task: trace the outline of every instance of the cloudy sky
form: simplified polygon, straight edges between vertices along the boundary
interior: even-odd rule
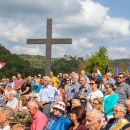
[[[45,55],[45,45],[27,45],[26,43],[27,39],[32,38],[46,38],[46,22],[47,18],[53,18],[53,23],[52,38],[72,38],[72,45],[52,45],[52,57],[62,57],[66,54],[79,57],[79,56],[86,57],[87,53],[89,55],[93,52],[97,51],[99,48],[99,46],[103,46],[107,47],[109,56],[111,59],[124,58],[130,58],[130,14],[129,16],[130,10],[130,0],[20,0],[2,0],[0,3],[0,41],[7,49],[16,54],[20,54]]]

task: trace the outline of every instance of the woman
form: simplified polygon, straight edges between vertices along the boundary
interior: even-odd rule
[[[65,112],[65,106],[64,102],[58,102],[54,105],[53,110],[53,112],[54,116],[49,119],[51,120],[49,120],[47,125],[45,129],[44,127],[44,130],[68,130],[68,126],[69,127],[71,123],[70,121],[67,117],[66,118],[64,114]]]
[[[31,91],[31,86],[32,85],[28,84],[27,78],[24,78],[24,83],[21,87],[20,92],[21,95],[25,95],[30,93]]]
[[[70,78],[66,78],[66,83],[64,87],[64,92],[66,93],[68,90],[71,82]]]
[[[86,119],[85,121],[86,115],[86,111],[84,107],[80,106],[76,106],[72,108],[72,111],[70,116],[72,117],[70,118],[72,122],[72,124],[69,129],[70,130],[87,130],[86,125],[85,127],[85,123]]]
[[[113,111],[114,107],[118,102],[119,98],[117,94],[113,91],[113,84],[109,82],[105,84],[105,88],[107,93],[103,98],[102,100],[104,105],[104,113],[106,116],[108,121],[110,118],[113,118]]]
[[[98,79],[91,79],[90,81],[90,85],[92,89],[92,92],[88,95],[86,99],[87,101],[87,110],[91,110],[93,107],[92,106],[93,100],[94,98],[103,97],[103,93],[98,89],[99,87],[99,83]]]
[[[105,84],[107,81],[107,77],[106,76],[102,76],[102,82],[99,87],[99,89],[104,93],[102,94],[106,94],[105,85]]]
[[[106,125],[107,124],[106,119],[104,113],[103,107],[102,98],[95,98],[93,101],[93,108],[94,108],[101,111],[102,113],[102,120],[101,125],[102,123],[102,127],[103,129]]]

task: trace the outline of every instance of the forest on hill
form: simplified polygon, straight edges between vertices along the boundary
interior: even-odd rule
[[[81,69],[85,69],[87,74],[92,73],[90,72],[96,71],[95,65],[98,63],[100,70],[101,68],[101,73],[104,74],[105,66],[108,65],[109,71],[115,74],[115,67],[117,63],[120,67],[120,71],[124,71],[129,68],[128,67],[130,63],[130,59],[123,59],[109,60],[109,58],[107,54],[107,49],[104,47],[100,47],[98,52],[96,52],[89,57],[89,59],[85,60],[81,57],[73,57],[68,55],[64,55],[64,57],[58,58],[52,58],[51,63],[51,69],[54,73],[56,75],[60,72],[65,73],[69,73],[73,71],[78,72],[80,72]],[[4,77],[6,77],[10,78],[18,73],[21,73],[23,77],[26,77],[30,75],[34,76],[35,75],[39,74],[44,75],[45,65],[45,56],[37,55],[27,55],[23,54],[19,55],[13,54],[3,46],[0,46],[0,53],[1,51],[0,58],[0,62],[4,62],[7,64],[1,69],[0,70],[0,79]]]

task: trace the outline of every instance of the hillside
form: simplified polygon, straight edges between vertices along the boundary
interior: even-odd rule
[[[0,45],[0,62],[4,62],[7,64],[1,69],[0,70],[0,80],[3,77],[8,77],[10,78],[12,76],[18,74],[16,73],[21,73],[23,77],[25,77],[29,75],[35,75],[39,73],[43,74],[44,73],[44,69],[37,69],[31,66],[30,62],[26,60],[21,59],[18,55],[10,53],[11,52],[4,47],[5,46]]]

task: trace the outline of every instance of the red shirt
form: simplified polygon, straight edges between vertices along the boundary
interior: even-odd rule
[[[15,88],[18,89],[16,88],[21,87],[24,82],[24,81],[21,77],[20,79],[16,79],[14,82]],[[15,91],[19,92],[21,90],[19,89]]]
[[[30,127],[30,130],[43,130],[43,128],[47,125],[48,121],[45,115],[43,115],[45,114],[40,111],[36,112],[38,113],[33,117],[33,122]]]

